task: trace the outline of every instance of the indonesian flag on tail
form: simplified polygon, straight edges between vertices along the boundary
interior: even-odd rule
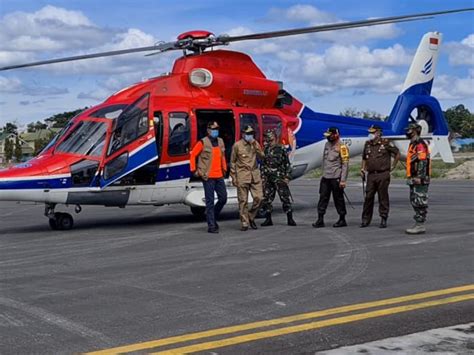
[[[439,39],[434,37],[431,37],[429,40],[429,48],[432,50],[438,50]]]

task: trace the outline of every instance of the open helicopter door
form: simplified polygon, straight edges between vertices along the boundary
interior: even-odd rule
[[[155,184],[158,167],[158,152],[155,135],[155,132],[152,114],[149,109],[149,101],[150,95],[147,93],[126,108],[116,120],[113,131],[109,140],[108,148],[102,165],[100,183],[100,187],[103,188],[113,184],[120,185],[148,185]]]

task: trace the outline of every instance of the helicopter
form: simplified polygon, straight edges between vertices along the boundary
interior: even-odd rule
[[[361,154],[372,120],[316,112],[285,90],[282,82],[268,79],[247,54],[228,50],[213,48],[241,41],[264,39],[428,19],[434,16],[474,10],[470,8],[330,24],[311,27],[236,36],[218,35],[202,30],[189,31],[179,35],[176,41],[161,43],[151,46],[76,56],[2,67],[0,71],[138,52],[150,52],[150,56],[173,50],[183,50],[183,55],[175,61],[170,73],[148,79],[114,93],[101,104],[87,109],[70,120],[66,125],[35,158],[0,171],[0,201],[27,201],[45,204],[45,214],[52,230],[68,230],[74,227],[72,214],[56,211],[57,205],[73,205],[76,213],[80,213],[83,205],[97,205],[122,208],[132,205],[160,206],[170,204],[186,204],[196,216],[205,214],[204,193],[201,182],[192,176],[189,165],[189,151],[205,135],[208,122],[215,121],[220,125],[220,137],[224,140],[228,162],[233,144],[240,138],[241,128],[250,124],[256,132],[256,139],[262,144],[264,131],[271,129],[276,132],[279,141],[287,146],[292,166],[292,178],[296,179],[321,165],[325,140],[322,133],[330,126],[338,127],[342,140],[349,148],[352,155]],[[438,100],[430,95],[443,34],[429,31],[422,37],[402,89],[387,120],[379,122],[386,138],[392,139],[403,154],[409,145],[403,130],[411,120],[422,125],[422,136],[429,140],[433,156],[439,153],[445,162],[454,162],[448,139],[449,131]],[[237,204],[236,190],[227,176],[228,204]]]

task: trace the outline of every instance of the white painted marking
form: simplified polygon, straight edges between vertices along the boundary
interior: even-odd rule
[[[394,337],[358,345],[344,347],[322,352],[318,352],[315,354],[336,355],[345,355],[352,354],[357,355],[364,354],[368,355],[389,354],[401,355],[408,354],[423,354],[427,353],[438,354],[473,354],[474,350],[467,347],[468,344],[474,345],[474,323],[467,324],[429,330],[423,332],[415,333],[398,337]]]

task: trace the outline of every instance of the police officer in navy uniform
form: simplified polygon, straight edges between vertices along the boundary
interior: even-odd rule
[[[373,213],[375,195],[377,192],[379,204],[379,214],[381,218],[379,228],[386,228],[389,209],[389,195],[388,190],[390,182],[390,171],[395,168],[400,158],[399,150],[388,139],[382,138],[382,128],[377,125],[373,125],[368,129],[369,135],[369,140],[365,142],[362,158],[361,172],[361,176],[364,181],[367,175],[367,182],[365,198],[362,215],[362,222],[359,227],[364,228],[370,225]],[[391,163],[392,156],[394,157],[393,166]]]

